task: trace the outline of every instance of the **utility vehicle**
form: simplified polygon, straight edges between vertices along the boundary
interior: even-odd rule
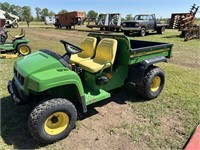
[[[25,36],[25,32],[22,27],[20,34],[12,37],[13,38],[11,43],[6,42],[6,41],[8,37],[8,31],[5,31],[6,36],[1,36],[0,39],[1,37],[0,48],[0,56],[7,57],[7,55],[9,55],[13,54],[17,56],[20,55],[18,56],[23,56],[27,55],[31,53],[31,49],[28,44],[29,42],[29,40],[24,38]]]
[[[146,99],[152,99],[157,97],[161,92],[165,83],[165,75],[161,68],[154,66],[155,63],[162,62],[166,62],[172,55],[172,44],[154,42],[131,40],[126,36],[122,35],[108,34],[90,33],[81,44],[81,48],[78,47],[68,42],[61,40],[61,43],[65,46],[66,53],[62,56],[52,51],[44,49],[38,51],[16,61],[14,68],[14,78],[8,82],[8,90],[14,100],[17,104],[21,104],[29,102],[35,99],[40,101],[31,112],[28,121],[29,131],[34,138],[40,142],[47,143],[52,143],[66,137],[75,126],[75,123],[77,119],[77,111],[75,106],[81,105],[81,109],[85,114],[87,111],[87,106],[110,97],[109,91],[123,86],[126,82],[130,82],[134,83],[139,94]]]

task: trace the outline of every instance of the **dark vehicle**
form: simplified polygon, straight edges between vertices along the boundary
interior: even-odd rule
[[[163,24],[157,23],[156,17],[155,14],[142,14],[140,15],[136,15],[133,20],[126,21],[121,24],[122,28],[121,28],[124,32],[125,35],[129,35],[131,32],[135,32],[139,33],[140,36],[145,36],[147,32],[152,31],[154,32],[155,31],[159,34],[163,34],[165,31],[165,27],[170,26],[167,24]]]

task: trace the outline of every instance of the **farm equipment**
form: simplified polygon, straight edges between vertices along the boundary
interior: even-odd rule
[[[89,21],[87,27],[90,28],[100,28],[100,31],[119,31],[121,28],[121,14],[117,13],[113,13],[111,14],[99,14],[97,18],[96,23],[95,25],[90,24],[90,23]],[[90,20],[89,18],[88,20]]]
[[[18,24],[19,17],[10,13],[8,13],[2,10],[0,10],[0,13],[2,17],[3,15],[5,19],[6,17],[5,23],[4,21],[4,26],[7,28],[12,28],[10,27],[17,28],[18,28],[19,25]]]
[[[0,58],[12,58],[20,56],[24,56],[29,54],[31,53],[31,49],[28,45],[29,40],[28,40],[24,38],[25,36],[25,32],[22,27],[20,34],[15,36],[14,37],[10,35],[13,39],[12,38],[12,43],[10,43],[6,42],[6,41],[8,37],[8,31],[5,31],[5,36],[1,35],[0,46]]]
[[[200,25],[194,24],[195,20],[195,16],[199,8],[199,6],[197,6],[194,4],[191,9],[189,13],[172,14],[172,19],[171,17],[172,23],[172,27],[174,28],[178,28],[179,31],[181,31],[180,37],[183,37],[185,42],[186,41],[187,41],[194,38],[200,38]]]
[[[165,76],[163,70],[154,64],[161,62],[166,62],[167,58],[171,58],[172,54],[172,44],[155,42],[132,40],[123,35],[92,33],[90,33],[81,44],[81,48],[62,40],[60,41],[64,46],[66,53],[62,56],[52,51],[44,49],[31,54],[17,61],[14,66],[14,76],[12,80],[8,82],[8,90],[16,104],[25,104],[34,100],[39,101],[30,114],[28,121],[28,127],[31,134],[37,141],[44,143],[52,143],[68,136],[71,130],[75,127],[75,123],[77,119],[77,111],[75,106],[80,106],[82,112],[87,113],[87,106],[111,97],[109,91],[120,87],[127,83],[135,84],[137,92],[145,99],[151,99],[155,98],[160,94],[164,87],[165,81]]]
[[[55,24],[54,24],[56,28],[59,28],[66,27],[66,29],[71,29],[72,26],[76,27],[74,26],[77,25],[81,25],[83,21],[86,17],[84,12],[80,11],[74,11],[72,12],[68,12],[60,14],[56,14],[55,17]]]

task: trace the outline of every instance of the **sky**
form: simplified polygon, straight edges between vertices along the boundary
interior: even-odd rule
[[[127,14],[132,14],[132,16],[139,14],[145,13],[156,14],[157,18],[170,18],[172,13],[185,13],[189,12],[190,8],[193,4],[198,4],[196,5],[200,6],[200,0],[9,0],[3,1],[1,0],[3,4],[3,2],[7,2],[10,4],[12,4],[20,6],[27,6],[31,7],[33,16],[36,16],[35,12],[35,8],[38,7],[42,9],[44,8],[48,8],[48,10],[52,11],[57,14],[60,10],[64,9],[68,11],[85,11],[86,13],[91,10],[93,10],[97,12],[98,13],[121,13],[122,17],[126,17]],[[200,18],[200,9],[199,7],[199,11],[196,15],[196,17]]]

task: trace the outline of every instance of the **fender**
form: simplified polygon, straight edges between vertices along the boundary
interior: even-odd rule
[[[163,62],[167,62],[167,61],[166,57],[162,56],[160,57],[156,57],[143,60],[140,64],[141,64],[143,69],[146,69],[150,66],[156,63]]]
[[[142,62],[136,65],[130,66],[129,69],[128,78],[127,78],[129,82],[132,82],[136,84],[141,84],[143,80],[144,74],[147,68],[151,66],[156,63],[163,62],[167,62],[167,61],[166,57],[162,56],[160,57],[156,57],[143,60]]]
[[[13,48],[16,49],[18,44],[25,43],[29,43],[29,40],[25,39],[18,39],[14,40],[13,44]]]
[[[80,78],[75,72],[70,70],[66,68],[61,68],[57,69],[52,69],[45,71],[37,73],[32,74],[29,78],[28,81],[28,89],[32,90],[36,92],[42,92],[52,88],[61,86],[66,85],[72,84],[76,85],[77,88],[79,92],[81,97],[84,96],[84,91],[82,83]]]

